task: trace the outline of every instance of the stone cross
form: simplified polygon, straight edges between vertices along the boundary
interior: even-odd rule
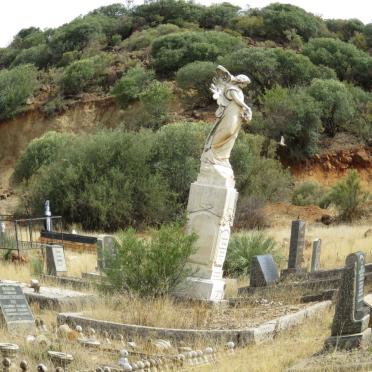
[[[273,284],[279,280],[279,276],[277,268],[273,259],[272,255],[268,254],[266,255],[262,255],[254,256],[252,260],[250,275],[250,287],[261,287]]]
[[[311,262],[311,272],[314,272],[319,270],[320,268],[320,264],[321,244],[321,239],[319,238],[313,241],[312,255]]]
[[[325,345],[327,348],[336,346],[343,349],[349,349],[359,347],[362,342],[370,338],[371,331],[368,327],[369,319],[369,309],[363,302],[364,294],[365,264],[365,258],[363,252],[356,252],[347,256],[346,261],[346,265],[342,275],[341,284],[338,295],[331,333],[331,337],[327,339]]]

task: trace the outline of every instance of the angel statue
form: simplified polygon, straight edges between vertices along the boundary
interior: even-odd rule
[[[250,83],[250,79],[245,75],[239,75],[235,76],[231,75],[227,69],[219,65],[216,70],[216,75],[213,79],[210,89],[213,93],[213,97],[217,102],[218,108],[215,114],[217,119],[206,140],[203,152],[201,157],[202,167],[207,164],[225,166],[231,168],[229,160],[231,151],[233,147],[243,121],[249,122],[252,118],[252,112],[250,108],[244,101],[244,96],[242,89]]]

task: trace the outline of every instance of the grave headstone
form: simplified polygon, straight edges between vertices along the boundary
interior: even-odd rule
[[[334,317],[332,325],[331,337],[326,340],[325,348],[336,347],[342,349],[350,349],[358,347],[365,341],[371,338],[371,330],[368,326],[370,316],[369,309],[364,303],[365,258],[363,252],[356,252],[347,256],[346,261],[346,265],[342,275],[341,284],[338,295]]]
[[[303,259],[303,252],[305,244],[305,221],[299,220],[292,221],[289,251],[288,264],[288,268],[282,271],[282,276],[285,277],[290,274],[303,274],[304,270],[301,267]]]
[[[47,274],[50,275],[56,276],[66,274],[67,270],[63,246],[59,245],[47,245],[46,248],[46,256],[47,270]]]
[[[35,322],[31,311],[22,289],[19,285],[0,284],[0,299],[1,317],[3,322],[6,326],[8,330],[19,329],[30,329],[35,326]]]
[[[6,227],[5,222],[4,222],[0,220],[0,247],[3,247],[5,245],[5,241]]]
[[[321,244],[321,239],[318,238],[313,241],[313,245],[311,263],[311,272],[314,272],[319,270],[320,268],[320,264]]]
[[[273,284],[279,280],[279,276],[277,268],[273,259],[272,255],[268,254],[266,255],[262,255],[254,256],[252,260],[250,275],[250,287],[261,287]]]
[[[107,266],[107,257],[115,257],[117,254],[117,242],[114,236],[110,235],[99,235],[97,239],[97,269],[100,271],[104,271],[104,270]]]

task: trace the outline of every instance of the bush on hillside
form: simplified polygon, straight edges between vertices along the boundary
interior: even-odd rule
[[[362,216],[365,206],[365,204],[369,197],[369,193],[362,190],[359,174],[356,170],[353,170],[348,172],[347,176],[333,187],[327,197],[328,201],[336,207],[339,213],[339,219],[342,221],[350,222]]]
[[[252,258],[256,255],[272,254],[274,258],[278,258],[276,243],[274,239],[264,234],[263,232],[254,231],[249,233],[239,234],[232,235],[230,239],[225,262],[224,265],[224,271],[227,276],[236,277],[248,276],[250,273]]]
[[[219,62],[234,74],[248,74],[252,81],[251,88],[254,90],[256,99],[267,90],[278,84],[287,87],[292,87],[296,85],[305,85],[310,83],[312,79],[317,77],[324,78],[334,78],[335,74],[332,70],[322,67],[320,68],[314,65],[308,58],[293,51],[277,48],[242,48],[220,59]]]
[[[346,130],[353,117],[355,112],[353,99],[352,95],[343,83],[335,80],[328,80],[314,79],[309,87],[308,92],[317,102],[321,110],[321,119],[325,133],[330,136],[333,136],[341,130]]]
[[[149,47],[154,39],[161,36],[183,31],[177,26],[172,24],[162,24],[155,28],[151,28],[139,31],[135,31],[131,36],[124,40],[121,44],[121,46],[130,51],[138,50],[143,49]]]
[[[108,281],[114,290],[122,292],[134,292],[141,296],[160,296],[169,294],[186,279],[190,272],[186,267],[187,260],[194,251],[194,243],[196,239],[196,235],[186,235],[181,227],[176,225],[162,225],[158,231],[152,230],[149,239],[138,238],[133,230],[126,230],[118,234],[119,249],[115,257],[108,257],[108,260],[106,272]]]
[[[64,95],[73,95],[89,91],[101,85],[104,79],[104,73],[109,63],[109,57],[103,54],[84,59],[74,62],[65,69],[60,82]]]
[[[186,91],[192,90],[194,94],[192,94],[191,98],[193,102],[198,102],[200,106],[200,100],[207,102],[211,100],[212,96],[210,89],[210,86],[216,70],[216,64],[212,62],[201,62],[197,61],[186,65],[177,71],[176,78],[177,85],[182,89]]]
[[[310,40],[304,47],[303,53],[310,58],[312,62],[318,65],[325,65],[335,70],[339,79],[346,80],[361,86],[366,89],[370,89],[372,86],[372,57],[359,49],[350,43],[347,43],[337,39],[327,38],[316,38]]]
[[[84,229],[114,231],[121,227],[130,226],[157,225],[170,219],[177,212],[173,194],[169,189],[167,182],[160,175],[153,171],[149,160],[155,137],[151,132],[133,132],[105,131],[95,135],[77,137],[65,145],[61,156],[50,165],[41,167],[31,179],[26,190],[27,196],[26,201],[33,213],[37,214],[42,212],[43,199],[50,199],[56,214],[63,215],[67,223],[81,223]]]
[[[26,101],[34,92],[38,86],[37,75],[37,71],[33,65],[21,65],[9,70],[4,69],[0,71],[0,121],[11,117],[15,115],[26,102]]]
[[[168,84],[154,80],[151,84],[147,86],[145,90],[139,95],[139,99],[141,103],[144,110],[141,120],[142,121],[141,126],[150,128],[154,129],[158,129],[167,122],[169,115],[169,109],[172,95],[172,91]]]
[[[17,66],[23,64],[32,64],[39,68],[39,69],[47,67],[50,59],[49,50],[46,44],[41,44],[36,46],[21,50],[17,55],[11,64],[11,67]]]
[[[146,70],[141,66],[138,65],[128,70],[126,74],[116,83],[112,90],[112,94],[114,95],[116,100],[121,107],[125,107],[132,101],[140,97],[140,95],[146,88],[155,78],[155,73],[151,70]]]
[[[293,192],[292,197],[292,204],[302,206],[309,205],[317,205],[323,207],[325,203],[326,191],[323,187],[316,182],[306,181],[296,186]]]
[[[214,4],[208,7],[206,7],[202,15],[199,20],[199,23],[202,28],[212,29],[218,26],[225,28],[229,26],[232,20],[237,14],[240,9],[240,7],[232,5],[232,4],[225,2],[221,4]]]
[[[244,46],[243,41],[239,38],[230,35],[224,32],[210,31],[206,32],[198,32],[176,33],[159,37],[153,41],[151,51],[151,64],[158,73],[169,74],[176,71],[180,68],[189,63],[196,61],[216,61],[217,57],[225,55]]]
[[[283,135],[287,146],[285,149],[287,156],[293,160],[298,160],[312,156],[317,152],[320,133],[322,129],[320,118],[321,114],[321,109],[318,102],[311,96],[307,92],[305,88],[287,89],[278,86],[266,92],[262,99],[262,121],[261,126],[263,133],[270,138],[278,142]]]
[[[32,176],[35,173],[43,166],[51,164],[57,160],[61,156],[60,151],[64,149],[71,141],[73,139],[73,135],[66,133],[59,133],[53,131],[45,133],[42,137],[32,140],[17,160],[13,176],[13,180],[18,184],[24,181],[28,181]]]

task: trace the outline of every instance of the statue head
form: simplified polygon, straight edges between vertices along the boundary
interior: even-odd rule
[[[238,85],[243,88],[247,86],[251,81],[248,76],[241,74],[240,75],[234,76],[232,80],[236,85]]]

